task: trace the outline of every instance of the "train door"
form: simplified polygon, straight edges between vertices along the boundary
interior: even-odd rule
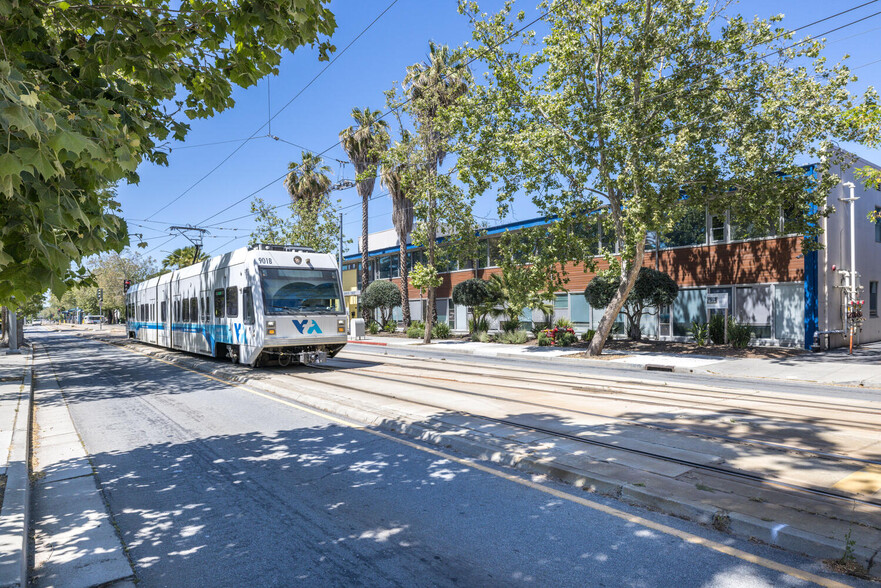
[[[158,327],[158,344],[166,347],[170,346],[171,325],[169,303],[169,291],[167,284],[161,284],[158,289],[159,308]]]
[[[171,317],[172,347],[180,349],[183,348],[183,326],[181,323],[181,309],[182,301],[179,293],[175,293],[173,296],[172,310]]]

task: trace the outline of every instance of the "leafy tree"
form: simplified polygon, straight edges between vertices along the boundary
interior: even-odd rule
[[[471,214],[462,215],[458,213],[471,211],[455,196],[459,192],[454,189],[448,177],[439,177],[438,170],[447,155],[449,136],[448,109],[467,92],[472,77],[464,60],[465,54],[462,50],[450,50],[448,46],[429,42],[429,62],[420,62],[408,67],[402,87],[407,96],[406,107],[416,127],[415,138],[422,161],[422,166],[410,168],[421,182],[422,189],[414,191],[416,213],[423,222],[419,236],[426,249],[428,265],[435,268],[438,260],[436,255],[439,219],[445,217],[464,218],[467,224]],[[436,318],[435,287],[428,287],[428,306],[425,324],[424,342],[429,343],[431,339],[431,327]],[[450,215],[438,215],[438,200],[442,200]]]
[[[848,115],[848,119],[858,132],[865,133],[867,145],[876,147],[881,145],[881,105],[876,101],[866,101],[868,102],[852,110]],[[868,187],[881,188],[881,170],[869,166],[865,166],[856,170],[856,174]],[[877,220],[877,216],[873,211],[869,216],[869,220],[873,222]]]
[[[452,300],[454,304],[466,307],[472,318],[469,324],[469,329],[472,335],[476,332],[478,326],[483,323],[489,311],[499,300],[498,292],[488,281],[477,278],[473,278],[455,285],[452,291]]]
[[[399,242],[399,263],[401,279],[400,287],[401,291],[403,321],[405,326],[409,326],[411,321],[409,303],[407,249],[407,241],[414,224],[414,207],[405,186],[405,176],[402,172],[405,167],[408,150],[409,135],[405,135],[404,141],[398,142],[386,152],[385,160],[382,165],[381,176],[381,182],[387,191],[392,200],[392,220]],[[362,268],[364,267],[362,255]]]
[[[377,280],[368,285],[362,295],[362,306],[366,309],[372,310],[377,308],[380,312],[382,325],[386,325],[394,308],[401,305],[401,298],[399,288],[389,281],[381,280]]]
[[[251,204],[251,211],[257,214],[256,218],[257,226],[250,236],[249,244],[261,243],[274,244],[291,244],[310,247],[321,253],[330,253],[336,249],[339,230],[339,224],[329,196],[331,181],[328,175],[332,171],[329,166],[321,165],[321,157],[309,152],[302,152],[302,159],[300,163],[294,162],[289,163],[289,172],[285,180],[285,185],[291,200],[289,205],[290,219],[283,219],[276,212],[277,207],[271,206],[258,196]]]
[[[251,212],[256,213],[255,219],[257,224],[249,239],[249,245],[260,243],[283,245],[292,244],[310,247],[319,252],[330,253],[337,249],[339,234],[339,221],[330,200],[326,197],[313,201],[299,201],[291,202],[286,206],[291,215],[285,219],[276,213],[277,207],[271,206],[258,196],[251,204]]]
[[[619,242],[620,283],[598,326],[588,352],[598,355],[638,276],[650,230],[666,235],[691,209],[729,210],[735,224],[760,226],[780,205],[802,212],[792,229],[808,236],[817,235],[820,217],[829,213],[824,198],[837,179],[827,171],[836,160],[830,141],[860,139],[860,132],[845,124],[841,115],[855,103],[845,87],[852,76],[844,65],[826,65],[819,41],[792,42],[793,34],[775,26],[780,18],[747,20],[722,14],[725,6],[682,0],[647,0],[639,2],[549,0],[546,4],[548,33],[538,36],[532,29],[516,34],[525,14],[512,15],[510,2],[497,15],[473,16],[475,44],[470,53],[487,64],[486,84],[474,87],[464,99],[458,145],[460,175],[474,196],[494,187],[503,214],[521,193],[527,194],[542,212],[560,218],[546,229],[548,245],[536,261],[547,267],[572,258],[593,265],[592,257],[571,255],[579,250],[576,237],[558,247],[574,223],[582,223],[600,207],[606,209],[614,237],[603,243]],[[817,178],[809,177],[797,163],[806,156],[822,162]],[[461,1],[461,11],[480,15],[476,3]],[[617,258],[609,247],[604,253],[610,262]],[[816,246],[810,238],[804,247]]]
[[[112,188],[120,181],[138,182],[137,168],[143,160],[166,165],[165,139],[183,140],[189,128],[182,118],[206,118],[233,105],[232,84],[247,88],[269,73],[276,73],[283,53],[315,42],[335,31],[335,19],[323,0],[305,0],[255,3],[232,0],[122,2],[115,0],[91,0],[87,2],[0,0],[0,127],[5,143],[0,159],[0,184],[4,221],[0,229],[0,303],[8,303],[13,294],[20,300],[49,288],[62,291],[87,274],[81,260],[102,251],[120,251],[129,241]],[[326,40],[319,43],[321,60],[334,48]]]
[[[628,336],[633,340],[638,341],[642,338],[640,322],[643,314],[656,314],[661,306],[672,304],[678,294],[678,286],[668,274],[648,267],[642,267],[635,282],[621,311],[628,319]],[[585,289],[584,295],[589,304],[595,308],[603,308],[609,305],[620,287],[621,277],[620,273],[612,272],[607,275],[598,275],[592,279]],[[647,309],[654,308],[653,312]]]
[[[203,251],[196,252],[195,246],[189,246],[182,248],[177,248],[165,257],[162,262],[162,270],[173,270],[182,268],[209,259],[209,256]]]
[[[361,248],[362,257],[361,270],[361,288],[367,288],[369,278],[368,263],[369,248],[368,243],[368,202],[374,188],[377,169],[383,152],[387,149],[389,144],[388,123],[381,118],[382,114],[379,110],[353,108],[352,115],[359,127],[350,126],[341,132],[339,136],[342,147],[354,165],[357,180],[356,189],[362,200],[362,225]]]

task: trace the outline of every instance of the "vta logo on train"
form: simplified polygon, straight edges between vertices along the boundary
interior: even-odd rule
[[[297,319],[292,319],[292,322],[297,329],[300,334],[303,334],[305,326],[309,322],[308,318],[301,321],[295,320]],[[306,334],[321,334],[322,332],[316,321],[312,320],[312,324],[309,328]]]

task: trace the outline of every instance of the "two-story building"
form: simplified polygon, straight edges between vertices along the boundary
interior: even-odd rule
[[[826,201],[836,209],[824,222],[820,251],[802,254],[803,235],[788,233],[783,212],[762,235],[732,224],[727,214],[694,213],[682,222],[684,228],[664,237],[660,248],[647,251],[644,264],[667,272],[681,288],[675,303],[642,319],[642,332],[648,339],[687,340],[692,321],[707,321],[707,294],[728,294],[728,313],[741,323],[749,324],[758,345],[811,347],[812,343],[834,347],[848,344],[845,334],[849,279],[848,272],[855,269],[860,283],[857,298],[865,300],[859,342],[881,341],[881,319],[878,315],[878,285],[881,280],[881,224],[867,221],[868,212],[881,211],[881,189],[867,188],[854,175],[854,168],[872,164],[858,159],[849,170],[833,170],[843,179],[829,194]],[[553,222],[540,218],[488,227],[481,234],[481,252],[477,258],[442,268],[443,283],[437,290],[438,318],[460,333],[467,329],[466,308],[452,304],[451,294],[453,286],[472,277],[486,279],[499,272],[497,238],[502,233]],[[582,293],[595,274],[578,261],[566,264],[568,284],[553,296],[554,318],[564,316],[572,320],[579,332],[596,327],[604,309],[591,307]],[[385,279],[400,283],[399,246],[394,229],[369,235],[369,280]],[[351,317],[357,315],[361,253],[345,256],[342,277]],[[411,318],[422,319],[426,301],[419,291],[409,286]],[[408,243],[408,266],[422,260],[422,250]],[[525,325],[545,320],[540,312],[528,312],[521,318]],[[597,255],[597,271],[608,267],[604,259]],[[394,319],[401,320],[401,309],[396,309]],[[813,173],[813,166],[806,166],[807,173]]]

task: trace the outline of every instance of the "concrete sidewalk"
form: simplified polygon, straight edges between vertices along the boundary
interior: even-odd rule
[[[369,336],[358,340],[350,339],[349,344],[379,347],[408,348],[429,351],[498,358],[573,362],[607,368],[619,366],[623,369],[655,369],[678,372],[690,372],[739,378],[770,379],[877,388],[881,389],[881,343],[865,344],[854,350],[854,355],[849,355],[846,348],[779,359],[765,358],[730,358],[708,355],[693,355],[640,352],[627,352],[627,357],[611,357],[607,359],[595,359],[576,357],[583,349],[540,347],[533,345],[511,345],[453,340],[437,341],[424,346],[419,339]],[[619,352],[607,352],[603,355],[618,356]]]
[[[30,349],[22,347],[21,354],[7,355],[5,349],[0,349],[0,474],[6,480],[0,510],[0,587],[25,586],[27,582],[28,549],[28,532],[30,493],[28,461],[30,452],[30,428],[32,399],[33,361]]]

